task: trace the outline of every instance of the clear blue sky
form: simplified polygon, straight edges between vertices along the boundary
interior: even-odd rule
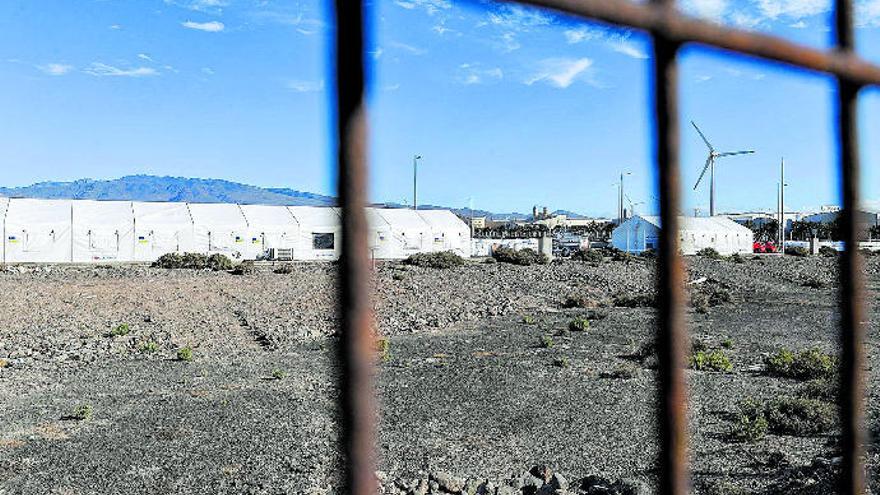
[[[139,173],[217,178],[324,193],[333,193],[329,4],[312,0],[6,0],[0,3],[0,156],[4,186],[26,185],[37,181],[114,177]],[[652,211],[649,97],[650,46],[640,33],[609,29],[506,4],[444,0],[385,0],[372,2],[370,62],[371,190],[374,201],[410,201],[412,154],[421,153],[420,202],[464,207],[472,196],[475,207],[499,211],[528,211],[534,203],[599,216],[615,212],[616,190],[612,184],[621,169],[631,170],[627,190],[640,211]],[[785,155],[788,172],[787,206],[804,209],[837,201],[837,180],[832,122],[834,92],[829,79],[695,47],[683,51],[681,81],[682,123],[695,119],[719,150],[756,149],[758,154],[719,161],[717,173],[719,210],[773,208],[779,158]],[[829,0],[683,0],[685,10],[721,23],[765,31],[821,48],[830,45]],[[880,153],[871,137],[880,134],[880,96],[871,91],[861,105],[865,195],[871,200],[880,200]],[[687,210],[708,205],[708,189],[691,190],[705,158],[705,147],[688,126],[682,132],[685,197]],[[865,57],[880,62],[880,0],[859,1],[859,48]]]

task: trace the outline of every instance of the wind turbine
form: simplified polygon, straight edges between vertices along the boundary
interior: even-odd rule
[[[696,190],[705,174],[707,170],[710,170],[710,217],[715,216],[715,178],[714,174],[715,168],[715,160],[722,157],[746,154],[751,154],[756,153],[752,150],[730,152],[717,152],[696,124],[692,121],[690,121],[708,148],[709,152],[705,165],[693,189]]]

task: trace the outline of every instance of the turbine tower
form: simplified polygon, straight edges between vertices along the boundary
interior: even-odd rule
[[[707,170],[710,170],[710,217],[715,215],[715,160],[722,157],[746,154],[754,154],[753,150],[738,151],[732,152],[717,152],[696,124],[692,121],[690,121],[708,148],[709,152],[705,165],[694,187],[694,191],[698,187]]]

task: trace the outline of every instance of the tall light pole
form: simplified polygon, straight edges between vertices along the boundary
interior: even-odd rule
[[[625,195],[624,188],[624,176],[628,176],[632,175],[631,172],[625,171],[620,172],[620,179],[618,184],[619,188],[618,195],[618,224],[622,224],[624,220],[624,199]]]
[[[414,155],[413,158],[413,209],[416,210],[418,209],[417,194],[417,169],[418,161],[423,157],[420,155]]]
[[[783,254],[785,250],[785,229],[784,196],[784,192],[786,185],[784,171],[784,159],[782,157],[780,167],[779,198],[779,208],[778,235],[780,250]]]

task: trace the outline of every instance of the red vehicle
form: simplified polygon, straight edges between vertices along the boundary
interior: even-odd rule
[[[774,242],[770,241],[766,242],[757,242],[757,241],[753,243],[753,253],[777,253],[777,248]]]

